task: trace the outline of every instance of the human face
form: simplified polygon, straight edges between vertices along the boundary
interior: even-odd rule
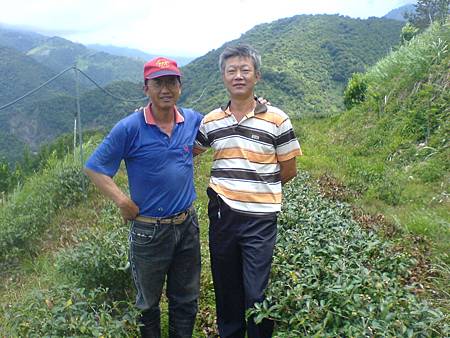
[[[169,109],[174,107],[181,93],[181,85],[178,76],[163,76],[153,79],[147,80],[146,93],[149,97],[151,99],[152,105],[158,109]]]
[[[235,56],[237,57],[232,57],[226,60],[224,70],[222,76],[224,84],[228,91],[232,99],[235,98],[244,98],[253,97],[253,90],[260,77],[260,74],[255,72],[254,64],[250,57],[245,57]]]

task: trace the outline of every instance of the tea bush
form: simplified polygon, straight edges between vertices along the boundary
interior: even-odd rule
[[[27,297],[22,303],[16,304],[5,313],[5,323],[8,323],[1,333],[8,337],[117,337],[138,337],[137,325],[135,319],[138,314],[133,305],[126,301],[111,301],[108,289],[98,288],[91,290],[80,288],[73,289],[67,286],[62,286],[57,288],[44,291],[36,290]]]
[[[126,293],[132,289],[132,279],[128,267],[128,262],[127,257],[128,253],[127,238],[128,230],[125,226],[114,230],[102,231],[98,229],[82,232],[78,238],[82,241],[76,246],[59,252],[56,259],[56,268],[60,274],[79,287],[93,289],[99,286],[107,288],[112,295],[117,299],[126,297]]]
[[[448,328],[445,316],[438,310],[421,301],[411,292],[412,287],[402,285],[415,261],[411,257],[394,249],[393,245],[380,239],[375,233],[364,231],[351,218],[350,208],[344,204],[327,200],[318,195],[316,191],[306,184],[305,177],[295,180],[285,187],[285,203],[279,219],[279,230],[270,284],[266,294],[266,300],[248,312],[258,321],[266,317],[276,320],[276,337],[418,337],[448,336]]]
[[[88,182],[85,176],[81,171],[79,164],[74,161],[72,157],[68,157],[63,161],[50,159],[46,168],[40,173],[30,177],[23,187],[19,187],[7,200],[0,209],[1,224],[0,229],[0,262],[19,255],[25,252],[33,252],[35,243],[47,227],[51,219],[59,210],[76,204],[84,198],[83,185],[87,186]]]

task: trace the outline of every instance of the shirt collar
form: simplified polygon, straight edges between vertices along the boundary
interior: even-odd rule
[[[256,105],[254,110],[254,114],[264,113],[268,110],[266,105],[262,104],[258,101],[256,97],[255,96]],[[227,114],[227,115],[231,115],[231,113],[229,109],[229,107],[231,103],[231,101],[228,101],[228,103],[221,106],[221,110]]]
[[[155,121],[152,109],[152,105],[150,102],[144,109],[144,114],[145,122],[150,125],[156,125],[156,121]],[[182,114],[179,111],[175,105],[174,108],[175,123],[180,123],[184,122],[184,118]]]

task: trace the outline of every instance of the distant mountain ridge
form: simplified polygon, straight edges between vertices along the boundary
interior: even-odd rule
[[[206,113],[224,102],[227,97],[218,68],[219,55],[227,45],[246,43],[254,46],[262,54],[262,80],[256,87],[257,94],[269,98],[273,104],[284,110],[293,118],[308,115],[328,115],[337,113],[343,109],[342,93],[348,79],[355,72],[361,72],[384,56],[399,43],[400,34],[403,23],[395,20],[372,18],[364,20],[335,15],[298,15],[293,17],[281,19],[273,22],[256,26],[236,40],[228,42],[221,47],[206,54],[183,67],[183,90],[180,100],[180,105],[191,106]]]
[[[226,45],[240,43],[249,43],[261,52],[263,60],[262,81],[257,87],[257,94],[262,95],[293,117],[308,115],[320,116],[339,113],[343,107],[342,93],[348,79],[353,72],[363,71],[382,57],[398,44],[402,23],[394,20],[374,18],[364,20],[335,15],[300,15],[256,26],[236,40],[231,41],[182,67],[183,77],[183,89],[179,105],[194,108],[205,113],[223,103],[227,97],[218,69],[218,56]],[[13,70],[7,78],[0,76],[0,100],[4,103],[36,87],[56,74],[65,66],[75,64],[103,86],[107,85],[115,95],[125,98],[137,98],[142,96],[142,60],[117,56],[93,50],[65,39],[57,37],[43,39],[37,34],[26,35],[24,39],[13,40],[10,33],[0,28],[0,46],[6,45],[10,47],[0,60],[0,69]],[[12,159],[19,159],[21,152],[17,144],[27,143],[33,150],[64,132],[70,132],[73,128],[73,120],[76,109],[74,75],[70,74],[21,102],[0,112],[0,140],[7,140],[11,147],[1,147],[0,155]],[[82,99],[81,100],[82,124],[84,128],[104,127],[109,128],[120,118],[133,111],[145,102],[129,102],[113,99],[100,90],[90,90],[84,77],[80,77]],[[12,56],[12,47],[20,57]],[[23,71],[31,65],[36,70]]]
[[[392,10],[385,15],[384,14],[383,18],[396,20],[401,21],[406,21],[405,17],[405,13],[415,13],[415,5],[413,4],[407,4],[405,5],[400,7]]]
[[[102,51],[114,55],[124,56],[136,58],[146,61],[159,56],[164,56],[172,59],[176,61],[179,66],[183,66],[187,64],[195,58],[193,57],[185,57],[179,56],[150,54],[137,49],[129,48],[125,47],[121,47],[110,45],[92,44],[88,44],[87,47],[100,51]]]
[[[91,49],[81,44],[70,41],[60,37],[49,37],[36,33],[13,29],[0,26],[0,46],[6,46],[17,50],[31,57],[35,60],[56,72],[58,72],[70,66],[75,65],[97,80],[102,85],[106,85],[116,80],[141,81],[143,61],[128,57],[112,55]]]

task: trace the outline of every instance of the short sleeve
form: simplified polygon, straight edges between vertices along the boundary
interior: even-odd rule
[[[208,147],[210,147],[210,143],[208,139],[206,129],[204,123],[204,119],[203,119],[200,124],[196,139],[195,144],[196,147],[200,149],[204,149]]]
[[[114,126],[114,127],[108,135],[96,149],[86,162],[85,167],[99,173],[112,177],[116,174],[120,166],[121,160],[126,157],[127,132],[125,126],[120,122]]]
[[[299,142],[296,137],[290,120],[289,118],[286,118],[281,124],[278,128],[278,134],[276,138],[276,151],[277,157],[279,162],[286,161],[293,158],[297,156],[301,156],[302,153]]]

